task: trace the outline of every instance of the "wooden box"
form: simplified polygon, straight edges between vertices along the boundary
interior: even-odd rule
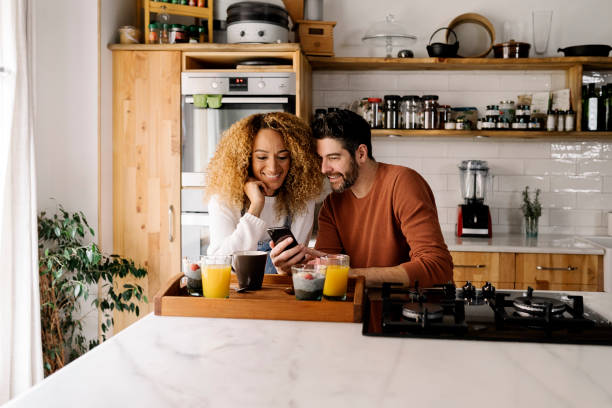
[[[346,301],[305,301],[297,300],[294,295],[289,294],[284,290],[291,287],[291,277],[282,275],[265,275],[261,290],[238,293],[234,289],[237,285],[236,276],[232,275],[230,297],[225,299],[218,299],[189,296],[184,288],[179,287],[182,273],[171,278],[160,290],[154,298],[156,315],[173,316],[236,318],[279,320],[346,322],[362,322],[362,317],[365,281],[363,277],[349,278]]]
[[[301,45],[302,49],[306,55],[327,56],[334,56],[333,45],[333,28],[337,22],[318,21],[310,20],[297,20],[298,27],[297,36]]]

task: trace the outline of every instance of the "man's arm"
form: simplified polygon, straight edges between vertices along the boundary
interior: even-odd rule
[[[410,278],[402,266],[398,265],[399,266],[385,267],[352,268],[349,271],[349,276],[365,276],[367,286],[379,286],[384,282],[394,282],[401,283],[405,286],[410,286],[411,283]]]

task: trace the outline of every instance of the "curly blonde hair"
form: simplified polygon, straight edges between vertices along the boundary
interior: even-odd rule
[[[265,114],[253,114],[235,123],[224,133],[215,153],[208,166],[207,187],[207,196],[217,195],[228,205],[243,209],[248,207],[249,203],[243,188],[248,178],[251,165],[254,138],[261,129],[272,129],[279,133],[290,154],[290,169],[282,185],[277,194],[276,213],[280,215],[299,214],[305,211],[307,201],[316,198],[321,192],[323,179],[320,169],[320,161],[316,153],[315,141],[310,128],[306,122],[294,115],[283,112],[274,112]]]

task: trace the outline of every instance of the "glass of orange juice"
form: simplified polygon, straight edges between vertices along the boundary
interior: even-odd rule
[[[229,294],[231,271],[232,255],[215,255],[213,256],[202,256],[202,277],[203,295],[207,298],[228,298]]]
[[[335,255],[328,255],[322,258],[322,263],[327,265],[327,269],[323,291],[324,298],[331,300],[345,300],[346,296],[347,288],[350,259],[348,255],[340,254]]]

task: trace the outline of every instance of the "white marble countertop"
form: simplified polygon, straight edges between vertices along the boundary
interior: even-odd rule
[[[493,404],[500,407],[532,406],[587,407],[612,406],[612,381],[608,378],[612,367],[612,346],[592,346],[499,342],[386,338],[361,336],[361,324],[168,317],[149,315],[7,404],[6,407],[97,407],[120,406],[155,407],[346,407],[448,406],[467,407]],[[585,303],[612,318],[612,294],[585,293]]]
[[[586,242],[582,237],[567,235],[539,235],[537,239],[527,239],[524,235],[520,234],[513,235],[507,234],[493,234],[493,238],[467,238],[457,237],[452,233],[444,233],[444,239],[450,251],[481,252],[502,252],[525,253],[548,253],[571,254],[588,254],[603,255],[605,251],[602,247]]]

